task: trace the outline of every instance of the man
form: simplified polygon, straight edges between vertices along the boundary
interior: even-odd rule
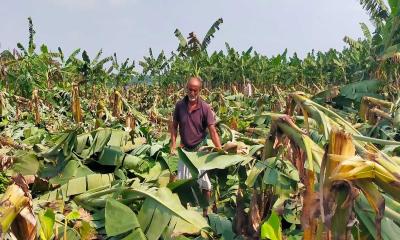
[[[171,134],[171,153],[175,155],[176,149],[176,141],[178,126],[181,139],[182,148],[188,151],[197,151],[201,146],[205,145],[205,141],[207,134],[207,128],[208,130],[212,141],[217,149],[221,149],[221,144],[215,125],[216,122],[214,114],[208,104],[199,97],[200,91],[202,87],[202,81],[200,77],[191,77],[187,83],[186,89],[188,94],[176,104],[173,116],[173,122],[170,130]],[[212,187],[207,174],[204,174],[198,181],[203,193],[208,202],[210,200]],[[186,179],[191,178],[191,175],[188,168],[187,168],[180,159],[178,165],[178,179]],[[207,215],[207,209],[203,209],[203,215]]]

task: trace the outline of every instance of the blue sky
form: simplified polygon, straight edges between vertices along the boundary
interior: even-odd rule
[[[183,0],[2,0],[0,11],[0,50],[15,48],[17,41],[27,45],[28,37],[28,28],[27,17],[32,16],[37,34],[35,41],[38,45],[44,43],[55,51],[59,45],[67,55],[77,48],[86,49],[92,57],[101,47],[106,56],[116,52],[119,58],[127,58],[139,60],[148,53],[148,48],[152,47],[155,54],[163,49],[169,53],[177,48],[178,42],[173,33],[177,27],[186,35],[194,30],[201,38],[215,20],[222,16],[224,22],[210,45],[210,50],[225,49],[225,41],[238,50],[245,50],[251,46],[260,53],[269,56],[280,53],[287,47],[290,54],[296,51],[301,57],[313,49],[325,51],[331,48],[343,49],[344,44],[342,40],[345,35],[355,38],[363,36],[359,24],[363,22],[371,25],[367,14],[356,0],[203,0],[199,1]]]

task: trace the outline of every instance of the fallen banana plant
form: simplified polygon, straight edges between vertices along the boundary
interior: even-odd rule
[[[334,114],[335,120],[324,114],[325,109],[319,110],[309,101],[300,95],[294,95],[302,106],[302,112],[305,118],[304,124],[308,124],[309,115],[321,125],[320,130],[327,138],[329,146],[322,161],[323,150],[316,147],[313,152],[312,144],[306,144],[312,140],[306,140],[306,133],[295,125],[288,116],[272,115],[271,133],[267,139],[264,149],[264,159],[275,155],[279,142],[284,141],[280,133],[287,137],[297,145],[291,147],[292,151],[298,147],[303,150],[303,156],[307,156],[308,160],[312,159],[314,153],[320,161],[321,170],[316,172],[308,166],[308,170],[304,170],[305,164],[294,163],[300,174],[300,179],[303,179],[306,188],[304,199],[303,212],[309,214],[301,216],[304,230],[304,239],[315,239],[321,238],[346,239],[350,237],[354,221],[353,206],[361,191],[376,214],[375,223],[376,228],[375,235],[379,240],[381,236],[381,224],[385,209],[384,200],[378,189],[382,189],[392,197],[398,199],[398,180],[392,169],[398,168],[391,159],[382,153],[369,143],[361,145],[357,141],[374,142],[375,139],[370,139],[357,135],[358,141],[352,139],[352,134],[342,132],[334,129],[342,128],[349,129],[356,135],[357,130],[353,129],[349,123]],[[319,173],[319,198],[313,191],[315,173]],[[398,145],[398,142],[382,141],[375,141],[381,143]],[[355,154],[358,152],[364,157],[370,156],[368,160],[364,160]],[[372,185],[368,180],[372,180],[376,183]],[[340,119],[340,124],[334,121]]]

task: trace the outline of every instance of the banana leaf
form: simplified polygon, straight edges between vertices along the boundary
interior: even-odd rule
[[[111,198],[108,198],[106,203],[105,212],[105,228],[106,232],[109,237],[116,236],[130,231],[131,233],[123,239],[138,239],[147,240],[142,230],[137,217],[135,213],[127,206]]]
[[[54,200],[61,199],[65,200],[72,196],[81,194],[93,189],[104,186],[109,186],[114,179],[113,174],[92,174],[81,177],[71,178],[70,180],[56,189],[38,197],[38,200],[52,201]]]
[[[382,81],[374,80],[365,80],[359,82],[351,83],[341,87],[339,95],[333,99],[337,106],[342,107],[346,106],[351,107],[353,103],[357,109],[358,108],[362,98],[366,96],[383,99],[377,92],[381,89],[382,85],[383,87]]]
[[[149,169],[149,163],[139,157],[129,154],[124,153],[119,147],[113,147],[109,146],[111,147],[105,147],[102,152],[97,162],[102,165],[111,166],[115,166],[124,168],[128,170],[133,170],[133,171],[138,173],[142,173],[146,170]]]
[[[77,152],[81,158],[85,159],[89,158],[93,154],[101,152],[110,140],[111,139],[112,131],[111,129],[99,129],[91,133],[94,134],[93,142],[91,143],[90,147],[85,149],[81,149],[83,144],[82,142],[88,141],[85,137],[81,137],[79,142],[77,144]]]
[[[368,203],[367,199],[362,195],[356,200],[354,208],[357,216],[360,221],[360,223],[364,225],[366,229],[369,233],[368,235],[376,239],[377,233],[377,229],[375,223],[375,214],[373,210]],[[386,217],[383,217],[381,225],[381,234],[383,240],[388,240],[397,239],[400,233],[400,226],[390,219]]]
[[[219,235],[221,235],[222,239],[234,239],[238,240],[239,239],[244,239],[240,236],[238,236],[233,232],[232,227],[232,223],[227,217],[216,214],[208,214],[208,217],[209,223],[214,232],[218,234]]]
[[[13,164],[10,169],[7,170],[10,175],[18,174],[27,175],[36,175],[39,169],[40,164],[39,163],[38,159],[35,153],[31,152],[27,152],[23,150],[21,150],[16,153]]]
[[[186,151],[178,147],[178,153],[179,157],[188,168],[194,178],[198,177],[200,170],[201,170],[224,169],[241,163],[252,158],[252,157],[248,156],[244,156],[235,154],[224,154],[213,152],[214,153],[191,152]]]
[[[65,158],[69,158],[71,155],[75,145],[77,137],[77,133],[79,128],[76,128],[76,129],[68,131],[67,132],[56,135],[53,140],[54,144],[47,152],[43,153],[42,154],[43,157],[50,159],[54,159],[58,158],[61,153]]]
[[[61,185],[66,183],[70,180],[74,178],[87,176],[88,175],[93,174],[95,173],[86,166],[79,162],[75,160],[70,160],[59,174],[49,180],[50,184],[61,184]]]
[[[192,210],[188,210],[183,207],[179,199],[178,195],[174,194],[167,188],[160,188],[156,191],[149,189],[147,189],[140,185],[134,185],[132,190],[137,193],[142,195],[146,197],[145,203],[143,204],[138,216],[139,220],[143,229],[155,229],[151,231],[146,231],[146,235],[149,236],[150,235],[155,236],[162,233],[157,232],[156,235],[157,228],[151,219],[157,218],[158,217],[164,219],[161,223],[163,222],[165,225],[165,222],[168,217],[168,215],[177,217],[182,220],[188,224],[186,229],[179,229],[181,231],[185,231],[185,233],[197,233],[201,230],[210,227],[206,221],[199,212],[196,212]],[[163,214],[168,214],[167,216]]]

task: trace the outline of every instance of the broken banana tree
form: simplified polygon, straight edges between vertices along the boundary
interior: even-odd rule
[[[13,178],[13,183],[7,189],[5,193],[0,200],[0,239],[6,239],[11,236],[15,238],[20,239],[34,240],[36,237],[36,220],[32,208],[32,201],[27,183],[22,175],[19,175]]]
[[[121,93],[120,95],[119,91],[115,90],[113,96],[113,108],[112,106],[113,112],[113,116],[119,118],[122,113],[123,109],[123,105]]]
[[[309,129],[308,120],[312,119],[317,122],[317,129],[327,139],[328,147],[327,151],[321,166],[320,181],[320,194],[321,218],[325,228],[321,232],[323,236],[335,239],[349,239],[349,231],[355,214],[348,210],[353,208],[355,199],[359,199],[357,191],[362,193],[375,213],[375,231],[371,234],[376,236],[377,240],[381,238],[381,221],[384,215],[385,206],[383,197],[379,190],[382,189],[396,201],[400,201],[399,186],[400,188],[399,175],[400,167],[397,162],[379,150],[373,143],[377,143],[385,145],[392,144],[397,145],[399,142],[389,141],[383,141],[378,139],[363,137],[352,125],[337,114],[330,110],[308,99],[301,94],[295,92],[290,96],[295,100],[291,107],[299,106],[303,115],[306,128]],[[361,219],[361,224],[366,225],[365,219]],[[347,218],[347,222],[342,220]],[[356,212],[358,216],[360,212]]]
[[[363,121],[368,121],[369,124],[373,125],[377,123],[380,118],[388,119],[388,120],[392,121],[391,113],[394,106],[395,105],[391,102],[390,102],[383,100],[365,96],[362,99],[360,107],[359,115]]]
[[[288,115],[272,116],[271,131],[266,142],[264,150],[264,157],[271,156],[271,151],[275,151],[277,144],[281,144],[285,143],[288,149],[287,157],[296,168],[299,174],[300,181],[304,184],[305,188],[303,192],[303,209],[301,217],[301,222],[304,232],[304,239],[316,239],[319,222],[318,216],[319,212],[318,203],[319,199],[316,190],[315,192],[316,175],[319,171],[323,155],[323,150],[308,137],[305,132],[296,125]]]
[[[298,127],[288,115],[269,113],[271,120],[271,129],[265,141],[262,158],[251,170],[246,181],[246,185],[253,188],[253,193],[252,202],[256,203],[257,196],[264,191],[268,193],[263,204],[251,204],[249,212],[249,229],[257,233],[257,227],[262,227],[261,223],[267,219],[278,197],[282,199],[288,199],[288,193],[295,193],[300,191],[303,199],[303,209],[301,217],[301,222],[304,232],[304,239],[316,239],[316,235],[319,224],[319,215],[318,194],[315,190],[315,186],[320,166],[324,153],[323,149],[311,140],[303,130]],[[293,182],[288,189],[281,185],[279,181],[283,177],[288,181]],[[260,182],[258,177],[264,171],[264,176]],[[282,168],[277,167],[279,162],[285,166]],[[300,181],[303,187],[299,187],[298,182]],[[294,171],[296,173],[297,177],[293,176]],[[240,229],[235,225],[236,231]],[[288,168],[288,164],[292,166]],[[258,187],[260,192],[257,192]]]
[[[41,120],[40,113],[39,104],[40,106],[40,100],[39,96],[38,91],[36,88],[34,91],[33,89],[31,104],[31,109],[34,115],[35,123],[37,125],[39,125]]]
[[[350,180],[346,179],[338,181],[331,179],[331,175],[341,161],[355,156],[356,149],[355,148],[350,135],[342,131],[334,130],[330,132],[328,147],[321,166],[321,171],[319,177],[319,189],[321,219],[323,224],[322,236],[326,239],[351,239],[351,230],[355,222],[355,216],[353,209],[354,201],[358,195],[358,191]]]
[[[72,104],[71,102],[72,107],[72,111],[73,117],[75,122],[78,123],[82,122],[82,112],[80,104],[79,91],[79,87],[78,83],[73,83],[72,88]]]

